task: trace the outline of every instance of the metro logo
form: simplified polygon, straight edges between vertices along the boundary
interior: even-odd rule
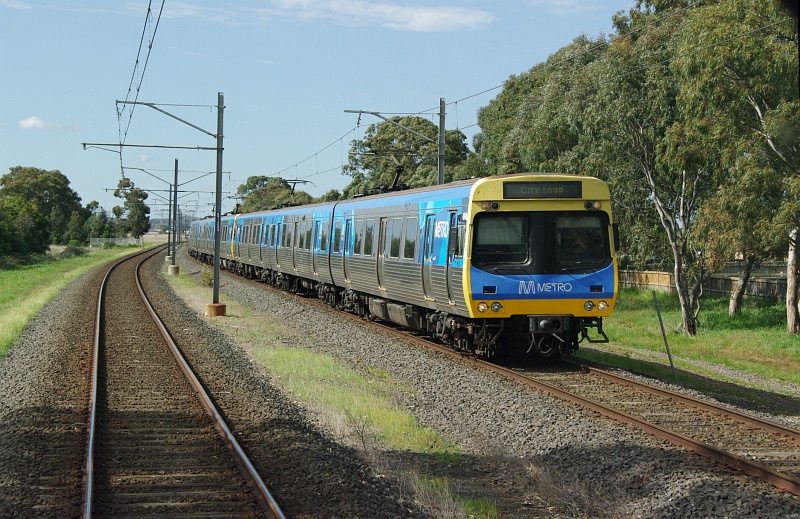
[[[573,288],[571,283],[552,283],[554,282],[537,283],[534,281],[520,281],[518,294],[523,295],[535,295],[538,293],[571,293]]]
[[[435,232],[435,238],[446,238],[448,234],[449,224],[447,221],[441,221],[436,223]]]

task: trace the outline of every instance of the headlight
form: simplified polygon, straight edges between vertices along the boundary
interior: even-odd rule
[[[491,308],[493,312],[499,312],[504,307],[498,302],[494,302],[493,304],[492,302]]]
[[[477,306],[477,310],[482,313],[486,312],[488,309],[489,308],[487,303],[485,302],[479,302]]]
[[[600,301],[597,305],[597,309],[602,312],[608,309],[608,303],[604,301]]]
[[[594,309],[595,305],[594,302],[590,301],[586,301],[584,304],[584,308],[586,311],[590,311]]]

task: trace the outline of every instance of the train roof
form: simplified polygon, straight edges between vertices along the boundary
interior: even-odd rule
[[[495,181],[534,176],[539,177],[545,177],[549,180],[582,178],[602,182],[594,177],[584,175],[548,172],[526,172],[513,174],[473,178],[451,182],[447,184],[428,186],[370,195],[358,196],[350,199],[279,208],[248,213],[240,213],[248,217],[268,216],[276,213],[289,214],[296,212],[306,212],[311,209],[331,207],[337,204],[349,204],[362,202],[377,201],[389,198],[402,199],[407,198],[411,199],[434,192],[455,191],[466,188],[470,189],[477,183],[483,181]],[[223,219],[237,216],[231,213],[222,217]],[[213,220],[213,217],[209,217],[198,221]]]

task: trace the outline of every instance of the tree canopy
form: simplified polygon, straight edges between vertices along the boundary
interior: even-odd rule
[[[289,181],[278,177],[258,176],[249,176],[245,184],[240,185],[237,191],[237,197],[241,197],[243,201],[238,209],[242,212],[250,212],[271,209],[291,205],[307,204],[313,202],[313,197],[304,191],[296,191]]]
[[[115,197],[123,199],[123,207],[115,206],[114,210],[117,217],[120,221],[119,225],[120,229],[135,238],[139,238],[149,230],[150,226],[149,216],[150,212],[150,208],[145,203],[148,197],[148,193],[146,191],[136,188],[134,182],[126,177],[122,177],[118,183],[118,186],[113,193]]]
[[[653,257],[670,257],[683,312],[684,330],[694,334],[700,282],[718,264],[739,254],[756,262],[785,250],[790,230],[800,226],[798,203],[798,141],[800,134],[796,21],[775,2],[748,1],[699,3],[677,0],[641,0],[635,8],[614,18],[616,33],[611,39],[581,36],[526,73],[509,78],[500,94],[478,113],[481,132],[474,140],[480,168],[490,175],[526,171],[552,171],[595,175],[610,183],[616,218],[622,230],[623,249],[640,266]]]
[[[394,184],[415,187],[434,185],[438,182],[438,127],[426,118],[417,116],[392,117],[393,124],[386,121],[368,126],[362,139],[352,141],[348,164],[343,167],[343,174],[350,176],[352,180],[344,190],[344,197],[350,197],[364,193],[371,189],[380,191],[389,188]],[[453,180],[459,167],[463,164],[469,154],[466,137],[460,130],[446,130],[445,135],[445,183]]]

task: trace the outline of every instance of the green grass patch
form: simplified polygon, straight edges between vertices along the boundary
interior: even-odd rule
[[[95,267],[132,252],[128,247],[114,249],[92,249],[88,254],[61,259],[54,257],[40,263],[25,265],[14,265],[0,270],[0,358],[5,357],[31,319],[40,312],[42,308],[75,279]]]
[[[789,335],[785,328],[785,307],[782,302],[760,300],[755,298],[745,300],[739,313],[732,318],[728,316],[728,298],[702,299],[697,335],[690,336],[682,332],[680,306],[676,295],[657,293],[670,349],[674,357],[709,362],[752,373],[764,377],[792,383],[800,383],[800,337]],[[627,351],[640,350],[665,353],[666,350],[651,291],[621,290],[614,314],[604,321],[604,329],[612,340],[607,349],[616,354],[617,362],[623,362]],[[673,379],[667,365],[668,380]],[[687,369],[696,370],[697,368],[684,365]],[[580,357],[586,355],[579,350]]]
[[[313,408],[338,415],[341,422],[364,442],[376,440],[387,448],[447,456],[458,453],[458,449],[431,430],[417,425],[412,414],[397,404],[399,392],[408,391],[391,378],[388,373],[369,367],[359,370],[330,356],[292,345],[296,342],[294,332],[266,319],[234,300],[225,300],[227,318],[209,320],[212,325],[221,327],[248,350],[259,364],[267,368],[279,383],[298,400]],[[211,289],[198,286],[192,277],[183,272],[177,276],[167,276],[173,288],[195,310],[202,314],[205,303],[211,301]]]

